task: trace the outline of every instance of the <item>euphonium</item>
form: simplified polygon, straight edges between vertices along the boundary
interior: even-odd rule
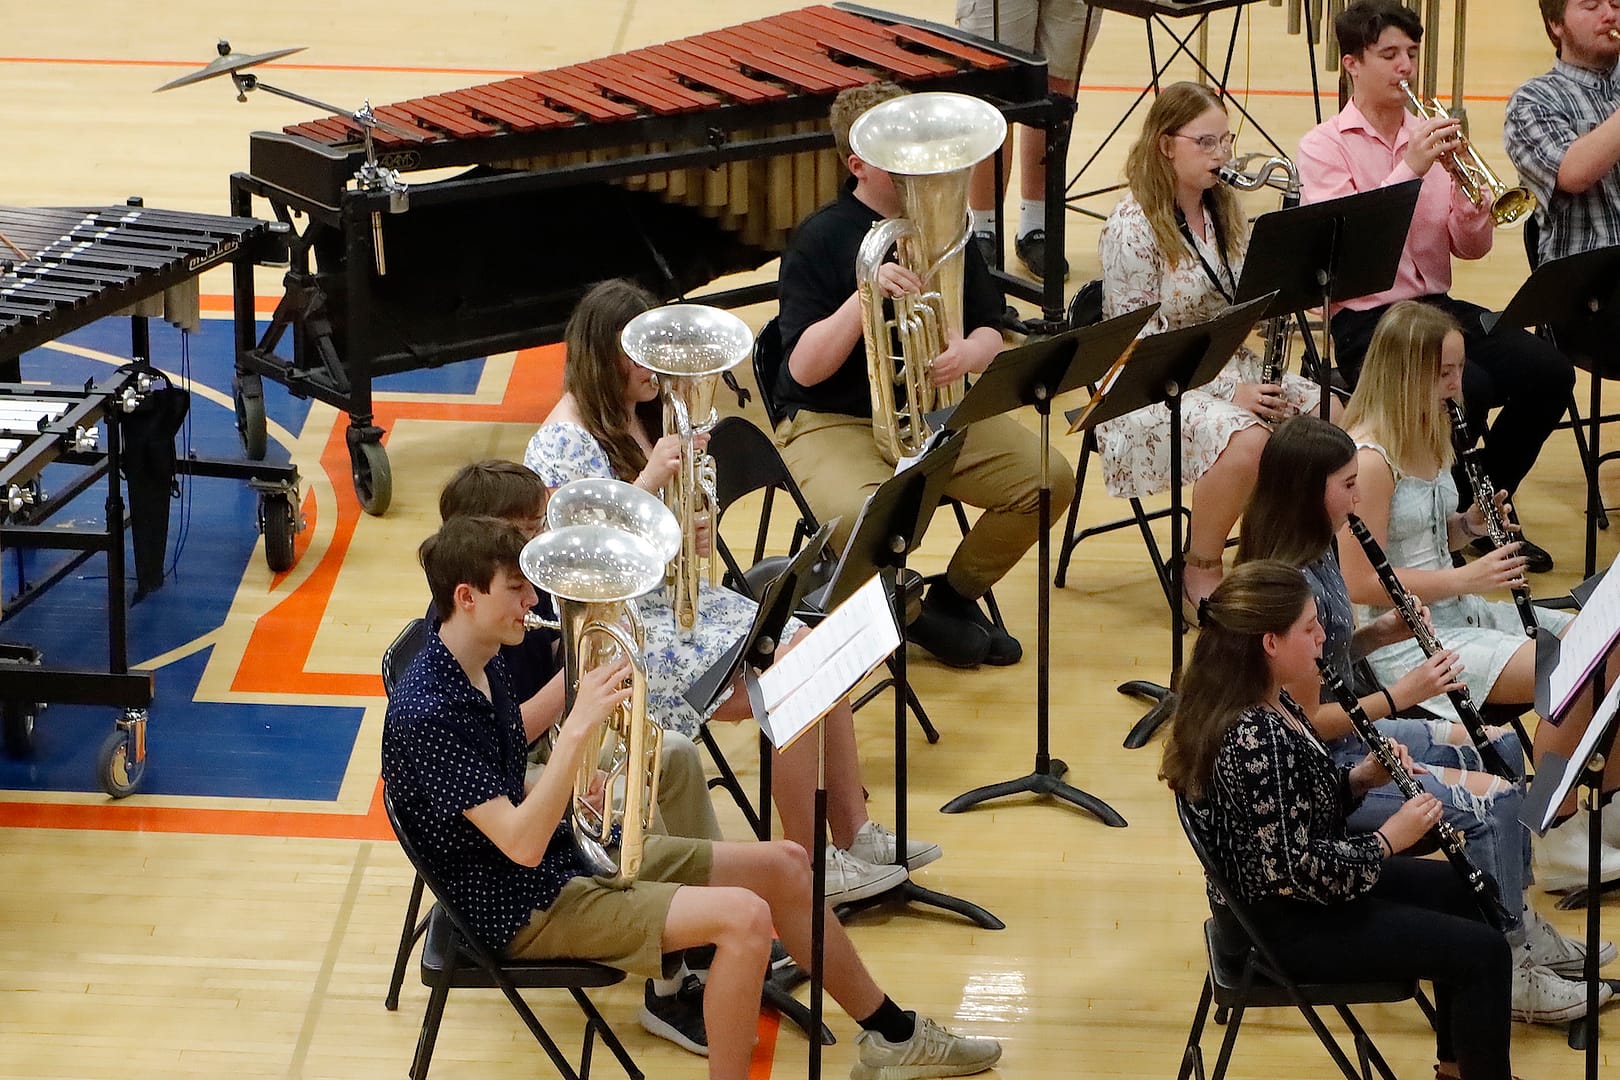
[[[1518,225],[1537,209],[1538,201],[1530,190],[1521,186],[1508,188],[1477,152],[1468,137],[1459,131],[1458,149],[1441,154],[1439,161],[1453,177],[1465,197],[1477,204],[1487,193],[1491,198],[1490,210],[1493,220],[1498,227],[1510,228]],[[1450,118],[1450,114],[1436,97],[1426,104],[1414,93],[1407,81],[1401,80],[1400,85],[1418,116],[1433,119]]]
[[[582,674],[596,667],[628,657],[632,670],[631,696],[592,734],[578,763],[572,802],[571,826],[577,849],[592,874],[621,887],[635,881],[640,869],[644,836],[653,819],[659,779],[662,729],[646,715],[645,633],[634,599],[657,587],[679,540],[675,519],[657,498],[617,480],[593,479],[568,483],[553,494],[547,515],[548,529],[524,546],[519,562],[525,577],[557,599],[565,675],[565,712],[572,708]],[[591,795],[599,766],[608,772],[598,811]],[[609,851],[615,826],[620,830],[618,858]],[[622,781],[622,803],[614,797]]]
[[[877,222],[863,241],[855,262],[872,403],[874,437],[881,455],[891,463],[920,452],[929,435],[925,414],[957,404],[964,388],[962,380],[935,388],[929,375],[933,362],[963,330],[964,251],[970,235],[967,200],[968,177],[972,166],[993,154],[1006,137],[1006,122],[998,110],[980,99],[953,93],[919,93],[885,101],[862,114],[850,128],[850,149],[865,162],[890,174],[902,201],[903,217]],[[924,293],[896,298],[892,322],[885,315],[885,298],[876,275],[893,247],[899,262],[922,278]]]
[[[678,521],[683,543],[665,573],[678,629],[685,634],[695,626],[701,579],[714,580],[715,566],[712,544],[704,567],[697,550],[698,515],[711,512],[715,501],[715,465],[712,457],[694,447],[694,437],[710,430],[718,418],[713,403],[720,377],[748,356],[753,342],[751,331],[741,319],[727,311],[702,305],[680,304],[651,309],[631,320],[621,333],[621,346],[631,361],[656,373],[663,405],[663,432],[679,436],[681,448],[678,471],[664,488],[664,501]]]
[[[1282,191],[1281,210],[1299,206],[1301,187],[1296,167],[1287,157],[1271,156],[1256,152],[1243,155],[1229,161],[1218,170],[1218,179],[1237,190],[1250,191],[1269,186]],[[1263,332],[1266,342],[1260,376],[1261,384],[1277,384],[1288,367],[1288,348],[1290,337],[1290,315],[1278,315],[1267,321]]]

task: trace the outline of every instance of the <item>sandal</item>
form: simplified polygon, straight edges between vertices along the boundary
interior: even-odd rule
[[[1181,604],[1183,617],[1187,625],[1195,627],[1201,625],[1200,608],[1202,598],[1194,598],[1187,590],[1184,570],[1189,566],[1197,569],[1217,571],[1224,569],[1224,561],[1221,557],[1207,558],[1195,555],[1189,550],[1182,551],[1183,570],[1181,592]]]

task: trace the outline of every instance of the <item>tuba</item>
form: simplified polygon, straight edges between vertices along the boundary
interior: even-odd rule
[[[862,160],[890,174],[901,199],[904,217],[877,222],[862,242],[855,264],[871,395],[874,434],[880,454],[891,463],[920,452],[930,433],[924,416],[930,412],[957,404],[964,389],[962,381],[936,388],[929,377],[933,361],[963,329],[964,250],[969,238],[967,191],[971,167],[993,154],[1006,138],[1006,121],[998,110],[983,100],[956,93],[920,93],[888,100],[864,112],[850,128],[850,149]],[[876,275],[893,247],[899,262],[922,278],[925,292],[895,299],[893,321],[885,316],[885,299]]]
[[[714,399],[720,377],[748,356],[754,341],[749,327],[734,314],[717,308],[689,303],[654,308],[632,319],[621,332],[621,347],[632,362],[656,373],[663,406],[663,430],[680,438],[680,463],[675,475],[664,488],[663,499],[677,520],[682,542],[665,575],[679,632],[689,633],[695,624],[702,578],[715,579],[714,547],[702,567],[697,548],[697,516],[713,509],[716,483],[714,459],[694,446],[694,436],[710,431],[717,419]]]
[[[1280,209],[1289,209],[1300,205],[1301,186],[1296,167],[1288,158],[1255,152],[1233,158],[1218,170],[1218,179],[1236,190],[1252,191],[1269,186],[1282,192]],[[1278,315],[1266,321],[1262,333],[1266,341],[1259,379],[1262,384],[1277,384],[1288,369],[1291,315]]]
[[[679,541],[675,519],[657,498],[617,480],[593,479],[566,483],[553,494],[547,514],[548,529],[525,545],[520,557],[521,572],[537,587],[556,597],[565,673],[565,711],[572,708],[581,676],[592,668],[628,657],[632,666],[632,695],[593,733],[577,765],[570,818],[576,846],[590,873],[619,888],[634,882],[640,870],[644,836],[653,821],[659,780],[662,729],[648,718],[644,628],[634,599],[657,587]],[[600,812],[589,799],[599,765],[608,773]],[[620,831],[618,857],[609,851],[616,826]],[[622,804],[614,799],[622,781]]]
[[[1537,209],[1538,200],[1530,190],[1522,186],[1508,188],[1477,152],[1466,134],[1459,131],[1459,147],[1442,155],[1438,160],[1453,177],[1465,197],[1477,204],[1487,194],[1491,197],[1490,212],[1496,226],[1506,228],[1518,226]],[[1414,92],[1407,81],[1401,80],[1400,85],[1418,116],[1431,119],[1450,118],[1450,114],[1436,97],[1425,104]]]

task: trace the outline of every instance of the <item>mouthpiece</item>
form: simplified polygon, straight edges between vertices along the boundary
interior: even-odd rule
[[[1607,36],[1612,40],[1620,40],[1620,28],[1612,28],[1607,31]]]

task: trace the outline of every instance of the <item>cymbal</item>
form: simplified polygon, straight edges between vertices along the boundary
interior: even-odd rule
[[[305,50],[303,46],[283,48],[257,54],[245,54],[232,51],[228,42],[221,41],[218,46],[220,55],[206,66],[170,81],[157,88],[154,92],[160,92],[194,83],[278,59]]]

